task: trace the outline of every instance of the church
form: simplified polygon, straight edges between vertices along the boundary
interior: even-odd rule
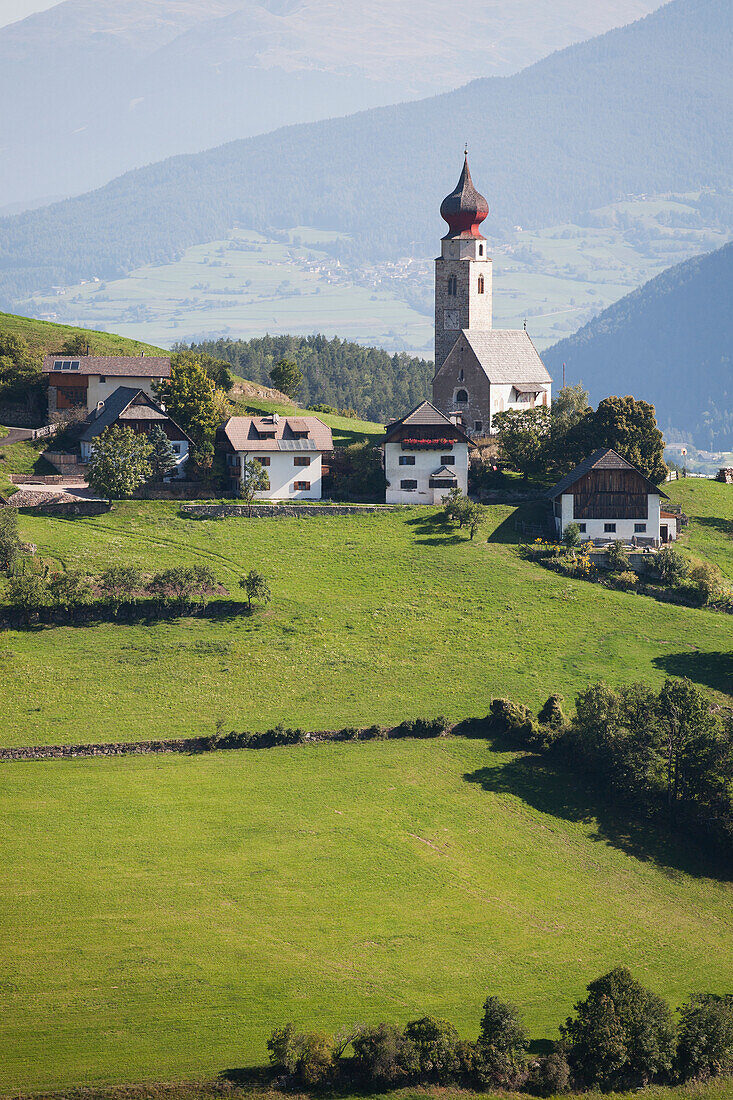
[[[550,406],[552,380],[526,331],[494,329],[492,323],[492,260],[487,254],[487,243],[478,228],[490,212],[487,201],[474,187],[466,153],[462,172],[456,188],[443,201],[439,212],[449,228],[441,243],[441,254],[435,261],[435,370],[432,386],[432,405],[472,437],[491,435],[493,418],[498,412],[508,409],[524,410],[543,405]]]

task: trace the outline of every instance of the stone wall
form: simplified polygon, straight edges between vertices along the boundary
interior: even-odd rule
[[[38,409],[29,409],[25,403],[1,403],[0,408],[0,424],[10,427],[29,428],[37,428],[43,424],[43,417]]]
[[[399,506],[379,505],[335,505],[253,504],[251,510],[252,518],[313,517],[323,518],[332,515],[374,514],[380,512],[397,510]],[[206,504],[181,505],[181,513],[192,518],[203,519],[223,519],[231,517],[241,517],[250,518],[248,505]]]

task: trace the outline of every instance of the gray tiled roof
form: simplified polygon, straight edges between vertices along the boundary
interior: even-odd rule
[[[64,378],[67,375],[92,375],[151,378],[170,378],[170,357],[154,356],[76,356],[56,354],[44,356],[42,372]],[[79,366],[74,371],[66,370],[54,371],[54,364],[56,362],[78,362]]]
[[[518,384],[522,386],[533,383],[549,384],[552,380],[527,332],[523,330],[499,330],[475,331],[466,328],[462,333],[491,383],[498,384]]]
[[[646,481],[650,492],[658,495],[664,499],[668,499],[667,495],[656,486],[631,464],[611,448],[604,447],[598,449],[585,459],[573,470],[564,477],[552,488],[546,494],[548,498],[554,499],[566,492],[583,476],[593,469],[617,469],[632,470]]]
[[[190,440],[186,433],[170,418],[166,412],[143,391],[137,388],[120,386],[105,400],[103,409],[98,413],[92,413],[80,438],[80,442],[90,442],[118,420],[149,421],[153,424],[168,421],[181,433],[181,438]],[[131,407],[136,398],[142,398],[142,404]]]

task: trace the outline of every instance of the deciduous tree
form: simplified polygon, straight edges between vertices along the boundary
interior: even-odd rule
[[[547,407],[542,406],[521,411],[515,410],[506,410],[496,414],[493,421],[498,440],[501,458],[506,466],[522,474],[525,481],[531,475],[545,470],[547,463],[547,451],[550,435],[550,412]]]
[[[271,592],[268,584],[265,578],[259,571],[252,569],[244,576],[239,580],[239,587],[246,593],[248,604],[248,608],[251,614],[253,601],[263,603],[268,603],[271,599]]]
[[[87,476],[89,484],[93,491],[110,500],[132,496],[137,488],[150,478],[152,472],[149,460],[152,448],[146,435],[133,432],[130,428],[111,425],[92,442]]]
[[[303,383],[303,373],[295,360],[282,357],[270,371],[270,377],[274,386],[289,397],[293,396]]]
[[[242,462],[241,474],[238,489],[238,496],[246,503],[248,510],[248,516],[252,516],[252,506],[258,493],[267,492],[270,487],[269,477],[266,469],[255,459],[250,460],[245,458]]]
[[[215,399],[215,386],[204,368],[195,356],[181,354],[173,359],[171,365],[171,377],[160,384],[157,392],[171,418],[193,439],[195,445],[199,447],[207,443],[211,444],[220,421]]]

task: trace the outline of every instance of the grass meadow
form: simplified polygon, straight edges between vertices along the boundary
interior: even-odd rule
[[[310,729],[397,722],[409,716],[445,714],[453,720],[485,714],[492,696],[503,695],[537,706],[554,690],[569,698],[589,681],[604,677],[615,683],[642,678],[659,685],[668,674],[689,675],[722,699],[732,695],[733,618],[722,613],[679,607],[561,577],[519,558],[514,547],[513,507],[491,507],[491,523],[473,543],[429,508],[351,517],[199,521],[182,517],[177,503],[125,501],[101,517],[67,519],[22,515],[21,534],[58,565],[100,571],[115,561],[132,562],[149,572],[179,563],[206,563],[237,600],[241,573],[257,566],[266,576],[274,596],[270,606],[254,615],[131,625],[108,623],[2,632],[0,644],[5,692],[2,743],[11,744],[139,739],[206,734],[220,718],[227,728],[259,730],[281,722]],[[728,507],[731,488],[708,482],[694,531],[705,530],[711,555],[730,555],[726,534],[699,521]]]
[[[0,892],[4,931],[0,1087],[12,1091],[202,1076],[266,1061],[265,1040],[274,1026],[287,1022],[329,1028],[382,1019],[405,1021],[428,1012],[451,1018],[466,1037],[476,1033],[483,1000],[490,991],[521,1006],[534,1039],[551,1039],[589,980],[620,962],[675,1005],[697,990],[726,991],[733,973],[733,912],[731,886],[695,852],[659,845],[648,827],[630,833],[569,777],[548,772],[535,758],[490,750],[484,741],[453,738],[423,743],[405,741],[318,745],[184,757],[150,757],[5,764],[1,772],[3,816]]]

